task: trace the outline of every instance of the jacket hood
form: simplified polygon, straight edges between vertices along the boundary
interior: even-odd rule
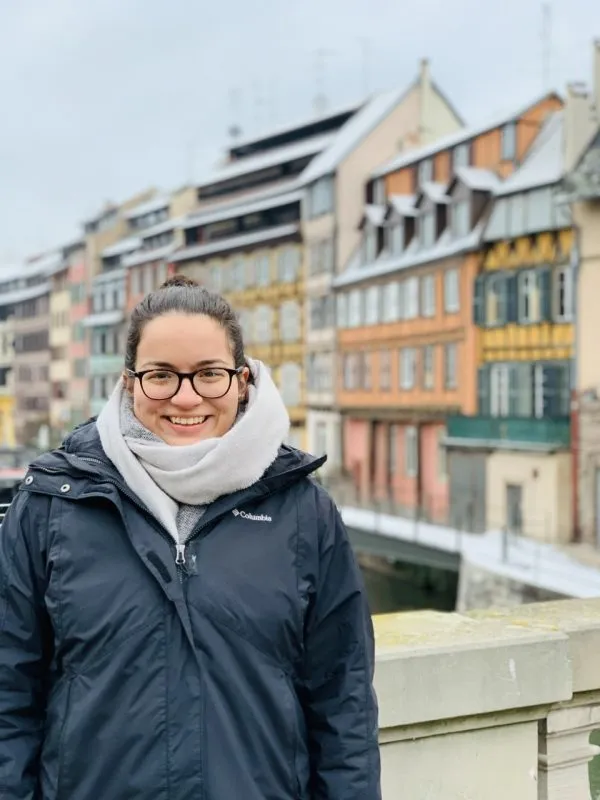
[[[30,470],[57,473],[74,480],[80,475],[88,479],[94,475],[99,482],[107,478],[118,483],[123,483],[122,477],[103,450],[94,417],[76,428],[66,437],[60,448],[44,454],[31,463]],[[248,492],[253,496],[279,491],[287,486],[312,474],[326,462],[328,456],[316,457],[287,445],[281,445],[276,459],[256,484],[236,494],[243,495]]]

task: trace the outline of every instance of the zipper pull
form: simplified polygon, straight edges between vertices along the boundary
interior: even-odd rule
[[[176,558],[175,563],[178,565],[185,565],[186,561],[185,555],[185,551],[186,545],[184,544],[176,544]]]

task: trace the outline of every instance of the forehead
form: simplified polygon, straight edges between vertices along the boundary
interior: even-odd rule
[[[157,362],[166,362],[183,367],[188,367],[204,360],[220,360],[226,362],[231,361],[231,352],[225,329],[220,324],[211,318],[203,315],[188,315],[176,313],[170,313],[158,317],[148,322],[144,327],[139,341],[136,360],[138,367],[144,363]]]

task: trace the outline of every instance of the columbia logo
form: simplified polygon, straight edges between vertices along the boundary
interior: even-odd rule
[[[245,519],[261,522],[267,522],[271,523],[272,519],[270,516],[262,514],[260,515],[256,515],[236,509],[234,509],[232,513],[237,517],[239,516]]]

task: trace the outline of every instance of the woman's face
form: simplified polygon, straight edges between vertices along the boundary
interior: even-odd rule
[[[136,417],[145,427],[170,445],[178,446],[192,444],[205,439],[223,436],[232,426],[236,418],[240,401],[245,398],[249,369],[245,368],[240,375],[233,378],[228,393],[217,399],[204,398],[195,392],[189,380],[184,380],[177,394],[168,400],[153,400],[145,395],[138,379],[126,378],[126,386],[133,395],[133,406]],[[202,368],[235,367],[227,333],[215,320],[207,316],[171,313],[154,318],[144,326],[139,343],[135,368],[136,372],[158,368],[190,373]]]

